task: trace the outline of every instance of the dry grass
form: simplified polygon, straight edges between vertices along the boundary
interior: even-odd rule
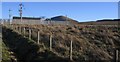
[[[32,33],[32,37],[36,42],[37,36],[37,32],[39,29],[40,33],[40,42],[44,44],[46,48],[49,48],[49,37],[51,34],[52,32],[53,38],[53,51],[59,55],[60,56],[68,57],[70,46],[70,42],[72,37],[73,43],[73,57],[74,59],[91,60],[93,59],[98,60],[112,60],[113,58],[113,47],[119,47],[120,49],[120,39],[119,41],[120,37],[120,31],[119,31],[117,26],[88,26],[78,25],[70,26],[54,25],[19,25],[22,27],[29,27],[33,29]],[[17,24],[16,26],[18,26]]]

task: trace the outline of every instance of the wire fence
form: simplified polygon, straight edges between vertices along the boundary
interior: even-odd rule
[[[49,48],[49,50],[54,52],[55,50],[53,50],[57,47],[58,43],[57,45],[56,43],[58,40],[56,37],[54,34],[53,32],[52,34],[52,32],[48,34],[46,33],[48,35],[43,34],[41,30],[36,28],[32,28],[28,26],[23,26],[25,27],[18,25],[8,25],[8,27],[12,29],[25,37],[28,37],[26,38],[34,40],[37,44],[42,44],[43,42],[45,46]],[[70,58],[68,59],[73,60],[73,57],[75,53],[73,50],[75,48],[72,48],[76,45],[73,44],[73,40],[74,41],[72,37],[71,36],[71,40],[70,38],[68,43],[69,45],[67,46],[69,46],[66,52],[68,52],[66,55],[66,57],[65,54],[61,55],[60,54],[55,52],[57,54],[61,56],[62,57]],[[115,62],[118,62],[119,60],[119,51],[120,50],[116,49],[114,51],[114,58],[113,58]],[[62,49],[58,52],[63,52],[61,51]],[[59,40],[59,42],[60,41],[61,41],[63,40]]]
[[[36,41],[34,42],[38,44],[43,44],[43,42],[46,48],[49,48],[50,51],[53,51],[54,53],[59,55],[62,57],[69,58],[69,56],[71,61],[72,59],[72,44],[70,46],[70,51],[69,48],[67,52],[70,52],[70,55],[67,55],[66,57],[59,54],[59,53],[54,52],[55,50],[54,48],[56,48],[56,46],[57,46],[55,41],[56,41],[55,35],[54,35],[51,33],[47,35],[43,34],[42,33],[39,29],[37,29],[29,27],[24,27],[11,25],[9,26],[7,26],[16,32],[31,40],[32,40]],[[72,41],[70,42],[72,43]],[[40,34],[41,34],[41,35],[40,36]]]

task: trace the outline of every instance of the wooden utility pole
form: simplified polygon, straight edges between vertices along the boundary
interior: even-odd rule
[[[40,32],[38,30],[38,38],[37,42],[39,45],[40,36]]]
[[[73,40],[72,42],[72,38],[71,36],[70,48],[70,60],[74,60],[72,58],[72,46]]]
[[[50,51],[52,51],[52,33],[50,36]]]

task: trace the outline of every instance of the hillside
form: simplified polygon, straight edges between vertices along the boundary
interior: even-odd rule
[[[81,61],[85,62],[84,61],[103,61],[109,60],[107,61],[113,61],[115,59],[114,56],[114,50],[115,52],[116,48],[120,48],[120,32],[117,26],[84,26],[77,26],[79,25],[71,26],[64,26],[60,25],[55,26],[55,25],[50,26],[46,25],[17,25],[15,26],[27,27],[25,28],[29,27],[34,30],[32,32],[32,37],[33,41],[29,43],[27,43],[27,40],[23,39],[25,40],[20,39],[22,36],[19,37],[17,36],[18,39],[14,38],[14,36],[16,36],[14,32],[13,34],[8,32],[9,33],[4,32],[6,31],[6,28],[3,32],[5,37],[4,39],[8,39],[6,40],[9,41],[11,40],[10,44],[15,46],[18,48],[15,51],[21,55],[21,58],[25,59],[26,56],[27,57],[26,60],[29,62],[28,59],[32,60],[33,59],[41,60],[42,58],[39,57],[41,57],[41,52],[44,52],[43,59],[48,58],[46,59],[50,60],[50,58],[57,57],[53,59],[58,59],[62,60],[62,58],[65,59],[69,58],[69,56],[70,42],[72,37],[73,45],[73,61],[77,62]],[[49,36],[51,32],[53,36],[53,52],[50,52],[48,51],[49,47]],[[36,42],[37,40],[37,32],[35,32],[39,29],[40,31],[40,42],[42,46],[43,47],[38,46],[32,42]],[[26,31],[26,36],[28,36],[28,31]],[[34,45],[33,46],[32,48],[30,48],[30,45]],[[27,51],[23,53],[22,52],[23,50]],[[29,53],[28,51],[32,51],[30,50],[34,51]],[[13,43],[15,42],[19,42],[20,43]],[[34,48],[38,49],[37,50],[33,49]],[[34,58],[34,54],[35,54],[35,57],[37,58]],[[11,30],[7,30],[7,31],[11,31],[12,32]],[[13,39],[17,39],[15,41]],[[44,54],[45,54],[47,55],[44,56]],[[10,34],[11,36],[9,36]],[[40,51],[39,49],[40,47]],[[47,48],[47,52],[46,50]],[[50,57],[49,55],[50,53]],[[33,56],[31,56],[32,54]],[[12,40],[11,38],[12,37]],[[20,46],[21,45],[23,46]]]
[[[77,21],[65,16],[54,16],[56,17],[52,17],[51,20],[60,21],[70,21],[72,23],[77,24],[78,22]]]
[[[100,20],[89,22],[79,22],[76,20],[71,19],[71,18],[64,16],[54,16],[56,17],[52,17],[51,20],[60,21],[68,21],[72,23],[72,24],[79,25],[118,25],[118,24],[120,21],[120,19],[106,19]]]
[[[120,21],[120,19],[105,19],[101,20],[97,20],[97,22],[109,21]]]
[[[73,53],[72,51],[73,58],[72,56],[73,60],[72,62],[80,62],[90,61],[95,62],[102,61],[107,62],[105,61],[111,62],[115,61],[115,52],[116,50],[120,51],[120,28],[118,25],[119,19],[117,21],[115,20],[100,20],[93,22],[77,22],[74,20],[64,16],[58,16],[51,18],[51,20],[60,21],[60,20],[65,21],[69,21],[73,23],[73,25],[41,25],[23,25],[17,24],[5,26],[3,26],[3,41],[7,47],[8,48],[15,53],[15,55],[18,61],[23,62],[49,61],[57,61],[68,62],[72,60],[69,60],[70,52],[70,42],[73,41],[72,47]],[[52,34],[52,52],[50,49],[49,51],[50,37]],[[39,39],[40,44],[37,44],[38,38],[38,37],[37,35],[39,30]],[[31,31],[31,38],[28,38],[30,33],[28,29],[32,30]],[[26,34],[23,33],[24,28],[28,30],[25,31]],[[118,53],[120,57],[120,52]],[[21,27],[21,31],[20,29]],[[10,28],[11,27],[13,28]]]
[[[120,19],[106,19],[104,20],[99,20],[91,22],[81,22],[78,24],[87,25],[118,25],[120,23]]]

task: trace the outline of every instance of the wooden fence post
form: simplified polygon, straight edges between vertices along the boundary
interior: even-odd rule
[[[11,25],[9,23],[9,28],[12,29]]]
[[[24,26],[23,31],[24,29],[23,34],[25,38],[25,30],[26,30]]]
[[[17,25],[17,32],[19,32],[19,27]]]
[[[21,27],[19,25],[18,30],[19,34],[20,33]]]
[[[22,27],[20,25],[20,33],[21,35],[21,31]]]
[[[39,37],[40,39],[40,34],[38,30],[38,39],[37,43],[39,44],[39,39],[40,41]]]
[[[117,50],[115,50],[115,59],[114,57],[115,61],[116,62],[118,62],[119,58],[119,53],[118,55],[119,51]]]
[[[29,39],[31,39],[31,29],[29,27]]]
[[[72,42],[73,42],[71,37],[70,48],[70,60],[74,60],[72,58]]]
[[[52,51],[52,33],[50,36],[50,51]]]
[[[16,26],[13,26],[13,27],[16,32]]]
[[[16,32],[18,31],[18,27],[16,26],[15,25],[16,30],[15,28]]]
[[[20,26],[18,26],[18,32],[20,32]]]
[[[17,32],[19,32],[19,26],[17,26]]]
[[[14,26],[12,24],[11,26],[14,31]]]

